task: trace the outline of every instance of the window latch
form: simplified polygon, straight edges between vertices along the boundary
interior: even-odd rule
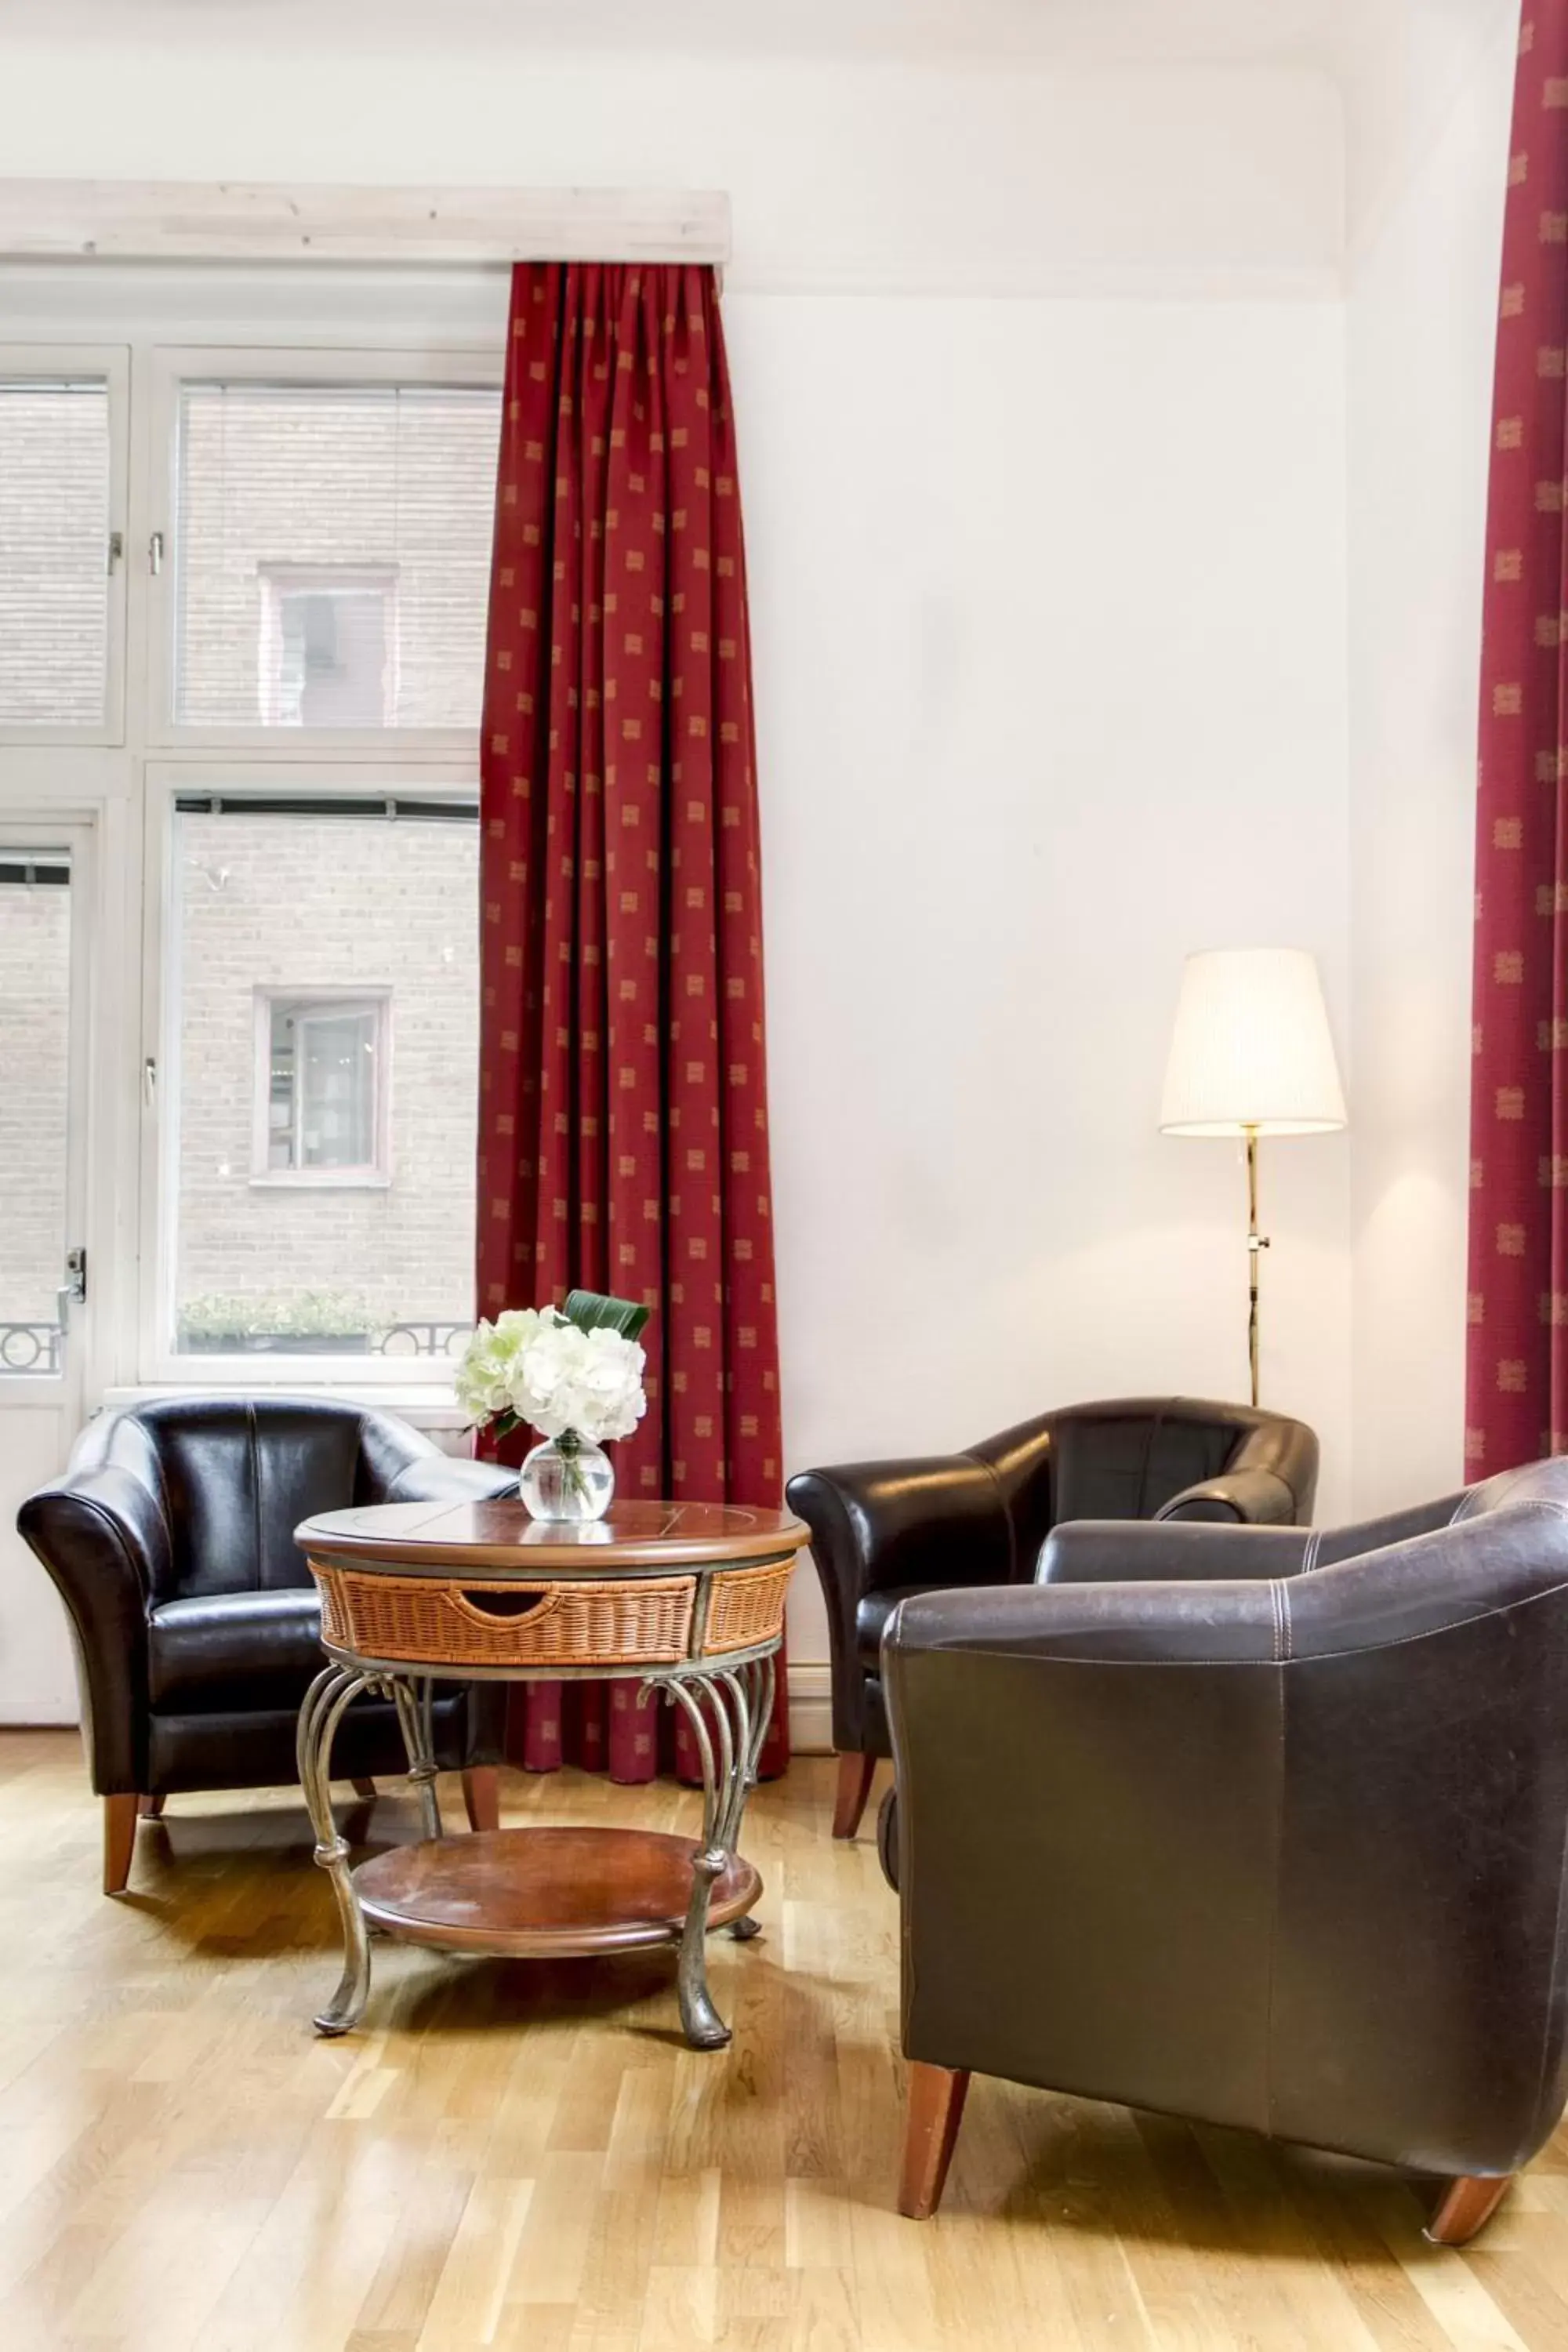
[[[145,1108],[150,1111],[155,1109],[157,1101],[157,1065],[155,1056],[148,1055],[144,1059],[142,1069],[142,1097]]]
[[[119,530],[112,530],[109,536],[107,556],[107,572],[110,576],[113,575],[124,554],[124,533]]]
[[[161,530],[154,530],[151,535],[149,545],[149,569],[153,577],[160,575],[163,568],[164,551],[164,533]]]
[[[85,1302],[87,1296],[87,1253],[85,1247],[78,1245],[68,1250],[65,1262],[66,1279],[57,1289],[56,1322],[62,1338],[68,1325],[70,1307]]]

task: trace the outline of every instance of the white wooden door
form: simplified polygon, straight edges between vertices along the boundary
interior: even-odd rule
[[[16,1531],[16,1513],[26,1495],[63,1468],[79,1425],[95,1270],[86,1255],[89,1006],[92,936],[94,827],[87,822],[10,808],[0,820],[0,1723],[69,1721],[78,1712],[66,1617],[44,1571]]]

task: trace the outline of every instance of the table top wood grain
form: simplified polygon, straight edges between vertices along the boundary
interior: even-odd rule
[[[790,1513],[753,1507],[695,1502],[616,1500],[607,1517],[588,1523],[534,1520],[519,1499],[498,1498],[462,1502],[420,1502],[368,1507],[317,1515],[296,1528],[296,1542],[311,1557],[398,1572],[424,1570],[535,1577],[552,1572],[579,1578],[716,1566],[754,1566],[791,1557],[809,1541],[807,1527]]]

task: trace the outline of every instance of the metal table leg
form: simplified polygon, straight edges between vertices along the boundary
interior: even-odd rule
[[[672,1701],[682,1707],[693,1729],[703,1774],[704,1818],[701,1848],[695,1860],[692,1890],[679,1951],[678,1989],[682,2027],[693,2048],[722,2048],[732,2037],[712,2002],[706,1972],[707,1922],[713,1887],[737,1850],[745,1801],[754,1780],[772,1709],[775,1670],[772,1656],[731,1668],[712,1667],[668,1676],[664,1685]],[[732,1932],[739,1937],[756,1935],[759,1924],[749,1917],[736,1922]]]
[[[331,1664],[315,1678],[301,1707],[297,1739],[298,1771],[316,1837],[314,1859],[331,1876],[342,1929],[345,1957],[342,1978],[330,2003],[313,2021],[322,2035],[338,2035],[352,2030],[363,2014],[369,1994],[371,1960],[368,1936],[349,1872],[349,1846],[338,1832],[331,1807],[330,1776],[331,1745],[341,1718],[356,1695],[377,1683],[377,1676]]]
[[[395,1706],[409,1762],[409,1777],[419,1801],[423,1835],[427,1839],[438,1839],[444,1834],[437,1793],[433,1716],[434,1681],[427,1677],[416,1684],[398,1677],[387,1680]]]

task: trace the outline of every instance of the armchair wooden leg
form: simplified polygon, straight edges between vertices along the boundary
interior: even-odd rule
[[[1441,2197],[1433,2219],[1425,2233],[1429,2242],[1442,2246],[1460,2246],[1468,2242],[1490,2219],[1510,2186],[1513,2176],[1488,2177],[1462,2176],[1450,2181]]]
[[[930,2219],[940,2202],[962,2118],[970,2076],[967,2071],[947,2069],[922,2062],[912,2062],[910,2068],[905,2140],[899,2200],[900,2211],[909,2219]]]
[[[367,1802],[374,1802],[377,1794],[376,1784],[373,1778],[361,1777],[353,1780],[352,1784],[355,1796],[362,1801]]]
[[[869,1794],[877,1762],[875,1756],[850,1752],[839,1755],[832,1831],[834,1839],[850,1840],[855,1837]]]
[[[109,1795],[103,1799],[103,1891],[106,1895],[117,1895],[126,1889],[133,1851],[140,1801],[137,1792]]]
[[[165,1800],[163,1795],[142,1794],[139,1800],[139,1817],[142,1819],[156,1820],[163,1818]]]
[[[494,1766],[469,1768],[462,1773],[463,1792],[469,1827],[474,1832],[495,1831],[500,1829],[499,1769]]]

